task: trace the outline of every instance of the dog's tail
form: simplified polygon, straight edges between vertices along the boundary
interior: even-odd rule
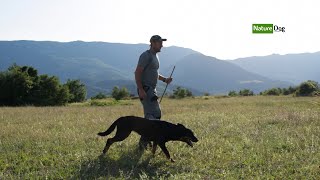
[[[99,132],[98,135],[101,136],[106,136],[113,132],[115,128],[117,125],[118,120],[117,120],[104,132]]]

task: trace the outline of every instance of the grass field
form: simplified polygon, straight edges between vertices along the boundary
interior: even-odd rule
[[[114,120],[121,116],[130,115],[142,116],[142,108],[138,100],[130,100],[120,103],[106,103],[102,106],[91,106],[87,104],[76,104],[64,107],[0,107],[0,179],[146,179],[320,179],[320,98],[310,97],[258,97],[236,97],[232,98],[202,97],[178,100],[170,99],[164,99],[162,104],[163,118],[174,123],[181,123],[193,130],[200,141],[192,148],[181,142],[170,142],[166,145],[176,162],[171,164],[159,150],[154,158],[149,150],[141,154],[137,149],[138,135],[133,133],[124,141],[113,145],[105,156],[100,156],[107,138],[96,137],[96,133],[109,127]]]

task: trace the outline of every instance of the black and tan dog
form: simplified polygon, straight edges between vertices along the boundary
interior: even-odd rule
[[[165,121],[157,120],[149,120],[144,118],[132,116],[127,116],[125,117],[121,117],[114,122],[105,132],[98,133],[99,136],[107,136],[117,127],[116,135],[112,138],[108,139],[102,153],[106,153],[111,145],[115,142],[122,141],[128,137],[133,130],[140,135],[145,137],[146,141],[153,141],[153,146],[152,153],[155,154],[156,148],[158,144],[162,150],[165,154],[167,158],[174,162],[169,153],[165,145],[166,142],[171,141],[181,141],[186,143],[193,148],[193,142],[197,142],[198,140],[194,135],[192,131],[181,124],[173,124]]]

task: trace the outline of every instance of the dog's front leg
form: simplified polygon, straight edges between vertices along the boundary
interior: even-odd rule
[[[162,150],[165,154],[167,158],[168,159],[172,162],[176,162],[171,158],[170,159],[170,155],[169,152],[166,147],[165,144],[165,142],[161,142],[163,143],[159,143],[159,145]]]
[[[154,141],[153,143],[152,150],[153,156],[154,156],[156,152],[157,146],[158,143]]]

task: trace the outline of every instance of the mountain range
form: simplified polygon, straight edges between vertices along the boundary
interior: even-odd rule
[[[244,69],[251,72],[256,73],[269,78],[281,80],[291,82],[295,84],[298,84],[306,80],[314,80],[320,83],[320,52],[316,52],[314,53],[288,54],[286,55],[273,54],[268,56],[255,57],[241,58],[231,61],[229,61],[233,63],[238,65]]]
[[[298,84],[306,80],[313,80],[320,81],[320,70],[316,67],[320,67],[320,52],[307,54],[273,55],[261,57],[250,57],[227,61],[208,56],[191,49],[173,46],[162,48],[162,52],[159,53],[160,65],[160,73],[165,76],[169,76],[173,66],[176,66],[173,83],[169,86],[168,91],[170,94],[175,87],[180,86],[190,89],[196,96],[207,92],[213,94],[224,94],[231,90],[238,90],[246,88],[253,90],[256,93],[272,87],[286,87]],[[68,79],[79,79],[86,84],[89,98],[99,92],[109,93],[114,86],[125,86],[130,90],[132,94],[136,94],[136,88],[134,80],[134,71],[140,54],[150,47],[146,44],[129,44],[98,42],[85,42],[81,41],[67,42],[41,41],[0,41],[0,70],[4,70],[14,63],[21,65],[26,65],[35,67],[39,72],[39,74],[46,74],[58,76],[63,83]],[[160,95],[166,85],[160,81],[158,91]]]

